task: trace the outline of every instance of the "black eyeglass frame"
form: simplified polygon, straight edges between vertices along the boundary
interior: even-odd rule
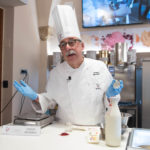
[[[76,44],[77,40],[79,42],[83,42],[79,39],[71,39],[67,42],[62,42],[58,45],[60,48],[61,49],[65,48],[67,44],[72,47]],[[74,42],[71,44],[73,44],[72,46],[69,42]]]

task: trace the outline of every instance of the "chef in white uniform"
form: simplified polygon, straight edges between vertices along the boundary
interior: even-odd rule
[[[14,85],[19,92],[33,100],[33,107],[35,111],[45,113],[49,109],[53,109],[58,103],[58,109],[56,113],[56,118],[65,123],[69,122],[73,124],[82,125],[96,125],[100,123],[104,122],[104,116],[108,102],[107,99],[112,97],[118,100],[120,99],[120,93],[123,86],[122,80],[120,82],[120,86],[117,90],[113,88],[114,81],[111,75],[106,66],[102,61],[86,58],[81,54],[84,48],[84,44],[81,40],[74,10],[70,6],[66,5],[57,5],[53,12],[53,15],[60,47],[63,56],[65,61],[57,65],[50,73],[49,79],[46,88],[46,93],[38,94],[31,89],[24,81],[20,81],[20,85],[17,81],[14,81]]]

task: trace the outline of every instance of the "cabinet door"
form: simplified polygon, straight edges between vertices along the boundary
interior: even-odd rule
[[[143,63],[142,81],[142,128],[150,128],[150,114],[149,116],[150,112],[150,59],[148,60],[144,60]]]

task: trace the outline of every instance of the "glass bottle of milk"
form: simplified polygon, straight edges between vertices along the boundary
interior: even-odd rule
[[[108,110],[105,115],[105,137],[106,145],[110,146],[114,146],[115,147],[120,146],[121,142],[121,115],[118,105],[118,101],[117,101],[112,98],[110,98],[110,105]]]

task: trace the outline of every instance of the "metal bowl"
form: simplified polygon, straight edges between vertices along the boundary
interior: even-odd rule
[[[127,126],[128,122],[129,119],[132,115],[128,113],[121,112],[121,116],[122,126]]]
[[[121,112],[121,118],[122,132],[120,133],[124,134],[124,133],[128,127],[128,121],[129,119],[132,115],[128,113]]]

